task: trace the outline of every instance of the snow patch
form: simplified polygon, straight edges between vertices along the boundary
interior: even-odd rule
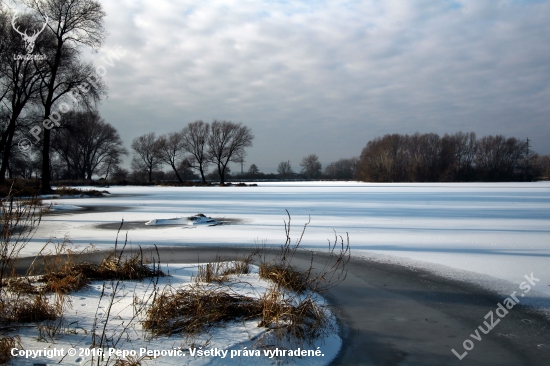
[[[140,322],[134,320],[129,328],[128,324],[135,314],[137,304],[144,300],[150,299],[155,287],[151,281],[124,281],[117,286],[116,283],[96,281],[92,282],[89,288],[69,295],[67,300],[72,307],[65,312],[65,320],[53,342],[47,338],[37,339],[38,330],[34,327],[24,327],[17,331],[25,350],[42,350],[46,348],[64,349],[66,356],[62,360],[62,365],[82,365],[91,364],[92,360],[90,349],[94,329],[100,332],[106,321],[107,346],[121,350],[138,350],[146,348],[150,350],[183,350],[186,356],[162,356],[157,358],[141,360],[147,365],[226,365],[245,365],[272,364],[278,362],[274,359],[264,356],[263,349],[254,347],[255,340],[262,336],[268,330],[257,327],[257,319],[227,322],[194,339],[197,349],[202,346],[202,350],[218,349],[223,350],[260,350],[262,356],[217,357],[191,357],[183,334],[166,337],[151,338],[149,333],[143,329]],[[319,339],[312,345],[300,345],[301,349],[320,350],[324,356],[295,358],[289,359],[293,365],[307,366],[328,365],[336,356],[342,345],[342,339],[336,334],[332,334],[327,337]],[[162,270],[171,276],[159,278],[157,290],[161,290],[169,285],[175,288],[189,285],[197,275],[198,264],[171,263],[162,265]],[[257,267],[251,266],[251,273],[234,278],[238,280],[230,286],[236,294],[258,298],[270,287],[270,283],[259,278]],[[13,363],[19,365],[56,364],[61,361],[61,357],[27,359],[17,357]],[[319,296],[314,299],[325,307],[325,300]],[[66,355],[71,348],[78,350],[75,355]],[[110,297],[114,297],[113,306],[109,306]],[[111,357],[109,364],[114,364],[115,358]],[[332,320],[336,327],[336,319],[332,314]]]

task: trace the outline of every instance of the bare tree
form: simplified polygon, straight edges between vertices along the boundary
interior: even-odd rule
[[[2,24],[0,27],[5,29],[0,32],[5,34],[3,41],[2,52],[0,52],[0,79],[3,85],[0,97],[0,101],[4,95],[8,107],[7,116],[7,122],[4,129],[2,127],[2,135],[0,141],[0,151],[2,154],[2,163],[0,169],[0,183],[4,182],[6,173],[10,159],[13,139],[16,133],[16,130],[21,128],[20,123],[20,116],[22,116],[26,107],[38,97],[41,84],[41,76],[45,69],[44,64],[30,59],[20,59],[12,56],[25,53],[25,48],[22,43],[20,34],[12,27]],[[32,29],[34,24],[33,18],[30,16],[17,17],[17,25],[26,29]],[[3,23],[12,22],[15,16],[9,12],[5,12],[0,18]]]
[[[167,164],[171,166],[179,182],[183,182],[182,178],[178,171],[178,165],[179,167],[184,159],[184,140],[182,132],[174,132],[166,135],[159,136],[157,143],[158,145],[159,155],[162,162]]]
[[[302,159],[300,166],[302,166],[302,170],[301,173],[308,179],[319,179],[321,176],[321,172],[322,166],[318,159],[317,154],[310,154]]]
[[[159,153],[158,143],[154,133],[149,133],[134,139],[131,146],[134,151],[134,156],[132,162],[132,168],[137,171],[147,172],[148,178],[148,182],[152,183],[152,175],[154,171],[160,168],[162,164],[162,160]]]
[[[206,169],[209,163],[208,149],[207,145],[210,134],[210,126],[209,124],[199,120],[188,124],[181,132],[183,143],[183,147],[192,157],[189,159],[190,167],[199,171],[203,183],[206,183],[205,172],[206,174]]]
[[[234,123],[230,121],[214,121],[211,126],[211,133],[208,140],[208,152],[211,160],[216,164],[221,184],[225,184],[225,173],[229,162],[234,162],[240,157],[244,155],[244,148],[252,146],[253,136],[250,129],[240,123]]]
[[[108,155],[101,166],[97,169],[97,174],[106,180],[109,180],[109,176],[122,169],[121,168],[122,160],[120,155]]]
[[[44,52],[48,57],[47,63],[49,71],[42,76],[43,90],[41,98],[44,109],[44,120],[49,120],[55,104],[63,100],[71,91],[73,98],[77,98],[74,91],[80,86],[80,97],[89,100],[97,100],[102,92],[103,87],[91,64],[85,65],[79,62],[81,47],[85,46],[97,49],[101,46],[106,35],[103,25],[103,20],[105,13],[100,3],[95,0],[25,0],[26,5],[38,13],[45,19],[49,19],[47,28],[54,39],[54,46]],[[42,191],[46,193],[51,191],[50,180],[50,160],[51,124],[45,124],[43,140],[42,157]]]
[[[99,116],[98,112],[92,111],[87,112],[71,112],[66,115],[66,121],[62,127],[56,133],[52,141],[52,147],[66,163],[68,171],[72,173],[73,178],[91,180],[93,175],[101,168],[104,168],[120,161],[121,156],[128,154],[118,133],[114,127],[106,122]]]
[[[277,170],[280,177],[280,179],[287,179],[291,177],[294,172],[293,172],[290,161],[282,161],[279,165]]]

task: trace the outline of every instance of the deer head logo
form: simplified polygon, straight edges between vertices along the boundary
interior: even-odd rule
[[[22,36],[25,43],[25,47],[28,54],[30,54],[33,52],[35,44],[37,38],[42,32],[46,27],[48,23],[48,18],[46,14],[46,20],[43,27],[38,31],[35,30],[31,36],[28,35],[26,31],[24,33],[18,30],[18,29],[15,22],[18,17],[16,12],[12,19],[12,26],[15,31]]]

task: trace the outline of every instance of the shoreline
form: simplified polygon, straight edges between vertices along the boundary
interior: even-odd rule
[[[518,303],[488,334],[478,333],[482,340],[475,340],[471,336],[485,320],[484,316],[505,300],[501,295],[476,285],[443,277],[426,270],[352,257],[348,265],[348,275],[345,281],[336,286],[325,296],[338,319],[343,345],[338,355],[331,365],[479,365],[547,365],[550,359],[550,320],[531,308]],[[205,247],[188,246],[184,247],[158,247],[161,263],[188,263],[213,261],[217,255],[230,260],[255,250],[249,247]],[[311,251],[301,250],[296,253],[293,262],[298,269],[309,266],[311,259]],[[462,356],[466,351],[462,346],[467,339],[475,346],[461,360],[453,354],[452,349]],[[35,257],[29,257],[18,260],[18,270],[26,270]],[[321,265],[325,263],[326,256],[319,251],[314,254],[313,263]],[[278,254],[277,249],[265,248],[266,255]],[[144,253],[154,253],[154,249],[144,247]],[[89,257],[102,256],[101,251]]]

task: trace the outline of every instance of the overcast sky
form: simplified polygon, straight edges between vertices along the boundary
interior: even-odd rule
[[[245,169],[253,162],[264,172],[275,171],[279,161],[290,160],[296,170],[303,156],[315,152],[324,164],[346,157],[358,156],[369,139],[389,133],[435,132],[440,134],[474,130],[478,135],[497,134],[532,139],[532,148],[541,153],[550,154],[550,1],[442,0],[299,1],[235,1],[101,0],[107,13],[105,25],[109,35],[104,48],[123,47],[128,53],[112,66],[107,66],[108,99],[102,102],[100,110],[105,120],[117,128],[128,146],[133,138],[148,132],[164,133],[178,130],[192,120],[229,120],[250,126],[255,136],[254,146],[248,150]],[[102,64],[100,53],[91,57],[96,64]]]

